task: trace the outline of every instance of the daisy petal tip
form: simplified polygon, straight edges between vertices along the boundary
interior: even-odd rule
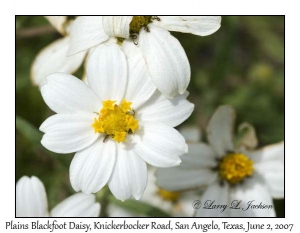
[[[143,191],[142,193],[134,194],[133,197],[137,200],[139,201],[143,195]]]
[[[177,166],[181,164],[182,162],[182,160],[180,158],[177,162]]]
[[[48,134],[44,134],[44,135],[41,140],[41,142],[42,146],[48,150],[49,151],[60,154],[66,154],[68,153],[64,151],[59,149],[56,147],[52,146],[51,140],[49,140],[49,139],[46,135]]]
[[[185,137],[184,139],[183,135],[181,135],[183,139],[183,143],[184,143],[182,146],[182,154],[179,156],[182,156],[188,153],[188,144],[186,142]]]
[[[82,189],[81,192],[87,195],[93,194],[94,192],[90,190],[88,190]],[[74,190],[76,191],[75,188]],[[80,191],[80,190],[79,189],[79,191]],[[78,191],[77,190],[77,192],[78,192]]]
[[[173,92],[167,93],[160,90],[159,90],[165,97],[172,100],[173,98],[174,100],[174,97],[179,93]]]
[[[86,195],[90,195],[92,193],[85,191],[87,190],[84,190],[74,184],[74,183],[71,179],[71,185],[75,192],[79,193],[80,192]]]
[[[124,198],[120,198],[114,197],[117,199],[122,202],[124,202],[128,199]]]
[[[41,142],[42,146],[46,148],[46,150],[47,148],[48,150],[47,145],[45,138],[45,135],[44,135],[41,140]],[[43,131],[42,130],[42,132],[43,132]]]
[[[190,109],[189,118],[191,116],[195,109],[195,105],[193,104],[192,103]]]
[[[45,133],[45,126],[44,122],[40,125],[39,130],[40,131],[44,133]]]
[[[75,192],[80,192],[81,191],[80,188],[75,185],[75,181],[70,177],[70,182],[72,187]]]
[[[186,91],[188,84],[187,82],[187,86],[185,88],[181,89],[178,91],[180,95],[182,95],[186,94],[187,90]]]
[[[170,168],[178,166],[182,163],[182,161],[179,157],[178,160],[174,161],[171,165],[170,163],[170,166],[166,166],[165,168]]]
[[[96,210],[95,213],[96,211],[97,215],[98,217],[100,215],[101,207],[100,203],[94,203],[94,206]]]
[[[78,186],[78,184],[74,179],[70,179],[70,181],[71,185],[75,192],[80,192],[86,195],[93,195],[94,192],[93,192],[89,189],[82,187],[81,188],[79,184]]]
[[[195,105],[192,103],[190,103],[191,109],[193,112],[195,108]]]
[[[186,143],[184,150],[184,154],[187,154],[188,152],[188,145]]]
[[[17,183],[20,183],[26,181],[30,179],[28,176],[24,176],[22,177],[21,177]]]
[[[168,91],[160,89],[162,88],[157,87],[157,88],[159,91],[160,92],[168,99],[172,99],[171,100],[178,95],[179,95],[179,94],[178,90],[170,90]]]
[[[111,190],[112,193],[114,197],[118,200],[122,202],[124,202],[132,197],[134,195],[127,193],[128,194],[122,193],[118,193],[114,192]]]

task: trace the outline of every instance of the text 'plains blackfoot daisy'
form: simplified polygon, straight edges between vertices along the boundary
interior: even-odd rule
[[[98,217],[100,213],[100,204],[95,202],[95,195],[91,194],[87,195],[82,193],[78,193],[71,196],[67,198],[63,201],[54,207],[49,214],[48,210],[48,206],[47,197],[43,183],[36,177],[30,177],[24,176],[17,182],[16,189],[16,216],[19,217],[85,217]]]
[[[117,43],[122,44],[125,40],[137,46],[141,51],[142,56],[146,63],[151,78],[154,84],[163,94],[169,98],[173,98],[178,94],[184,94],[189,83],[190,79],[190,65],[184,50],[178,40],[169,33],[169,31],[176,31],[186,33],[191,33],[196,35],[205,36],[212,34],[220,28],[221,16],[81,16],[76,19],[71,30],[71,46],[69,50],[69,56],[78,53],[99,45],[111,38],[115,38]]]
[[[107,182],[113,195],[122,201],[132,196],[137,199],[141,198],[147,183],[147,169],[146,162],[157,167],[170,167],[179,165],[181,161],[179,157],[187,152],[187,146],[181,134],[173,128],[188,118],[192,112],[194,107],[186,98],[187,94],[177,96],[171,100],[167,99],[156,89],[148,75],[145,63],[138,51],[129,55],[127,60],[117,43],[109,41],[93,51],[89,58],[87,66],[87,77],[89,86],[71,75],[60,73],[52,74],[47,77],[47,83],[41,89],[42,96],[49,107],[57,114],[49,118],[41,125],[40,130],[44,132],[42,143],[46,148],[57,153],[69,153],[76,152],[70,167],[70,180],[74,189],[86,193],[93,193],[99,191]]]
[[[176,168],[158,169],[157,174],[157,184],[161,187],[173,191],[192,189],[207,187],[200,200],[201,206],[196,212],[196,217],[275,217],[275,211],[272,198],[284,198],[284,165],[283,161],[284,153],[284,146],[283,142],[268,146],[258,150],[251,150],[257,145],[257,141],[254,128],[247,123],[243,123],[239,128],[239,132],[243,132],[238,140],[234,140],[233,133],[235,114],[234,110],[229,106],[221,106],[216,110],[209,123],[207,129],[207,133],[209,144],[203,143],[197,143],[189,144],[189,153],[182,157],[182,164]],[[225,212],[216,206],[227,205]],[[236,209],[229,207],[234,207],[238,204]]]

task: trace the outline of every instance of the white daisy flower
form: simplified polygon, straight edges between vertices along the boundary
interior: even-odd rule
[[[45,82],[46,76],[52,73],[57,72],[63,72],[72,74],[77,71],[85,59],[86,53],[82,53],[67,57],[67,52],[70,46],[70,35],[69,37],[70,29],[74,21],[72,20],[67,20],[67,16],[44,16],[51,24],[63,37],[55,41],[41,50],[34,60],[31,67],[30,74],[33,85],[41,86]]]
[[[258,151],[249,150],[256,146],[257,142],[254,129],[247,123],[242,124],[238,131],[242,132],[246,132],[235,144],[232,133],[234,124],[235,112],[230,106],[220,106],[212,117],[207,128],[207,133],[209,144],[204,143],[190,144],[188,154],[182,157],[182,164],[176,168],[158,169],[157,174],[157,185],[172,191],[203,187],[207,187],[200,200],[201,206],[196,213],[196,217],[259,217],[275,217],[275,212],[272,198],[284,198],[284,165],[283,161],[284,153],[284,142],[264,147]],[[235,200],[241,201],[239,205],[240,209],[229,209],[236,204]],[[216,205],[227,205],[226,211],[222,212]],[[252,208],[249,204],[265,206],[267,208]],[[215,209],[205,209],[204,206],[210,206]]]
[[[57,114],[49,118],[41,125],[40,130],[45,132],[41,143],[48,149],[57,153],[68,153],[77,152],[71,163],[70,172],[70,180],[74,189],[86,193],[93,193],[99,191],[107,182],[111,191],[117,199],[124,200],[132,197],[139,199],[143,194],[147,181],[147,169],[146,162],[157,167],[170,167],[179,165],[181,161],[179,157],[187,152],[187,146],[183,137],[173,128],[188,118],[193,111],[194,105],[185,99],[188,94],[177,96],[170,101],[158,92],[148,76],[144,61],[140,59],[139,54],[133,55],[128,60],[128,67],[124,53],[116,43],[102,44],[102,49],[92,51],[87,67],[87,75],[89,86],[71,75],[59,73],[47,76],[47,83],[40,90],[47,105]]]
[[[69,55],[78,53],[99,45],[111,38],[116,38],[118,43],[122,43],[125,41],[136,44],[140,50],[145,61],[152,80],[154,84],[163,94],[169,98],[173,98],[178,94],[184,94],[189,83],[190,79],[190,65],[184,50],[178,40],[167,31],[175,31],[194,34],[201,36],[206,36],[211,34],[218,30],[220,26],[221,20],[221,16],[83,16],[76,19],[71,30],[71,46],[69,50]]]
[[[43,184],[37,177],[33,176],[31,178],[24,176],[17,182],[16,189],[16,216],[19,217],[98,217],[100,213],[100,204],[95,202],[95,196],[91,194],[87,195],[82,193],[78,193],[71,196],[66,199],[54,207],[49,214],[48,209],[48,205],[46,192]]]

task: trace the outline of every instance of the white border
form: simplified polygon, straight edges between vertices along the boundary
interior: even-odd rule
[[[300,91],[298,90],[300,86],[299,68],[299,43],[300,39],[298,20],[298,13],[295,0],[283,1],[269,0],[265,1],[261,0],[241,1],[242,0],[228,1],[224,0],[218,1],[203,1],[197,0],[193,1],[159,0],[146,1],[104,0],[71,0],[67,1],[57,0],[47,1],[43,0],[19,1],[1,1],[1,17],[0,24],[1,36],[0,43],[2,75],[0,89],[1,112],[0,117],[1,130],[0,137],[1,150],[0,175],[1,179],[0,206],[0,231],[5,233],[5,221],[14,220],[15,211],[14,207],[15,203],[14,195],[15,181],[15,129],[15,78],[15,15],[49,15],[60,14],[64,15],[103,14],[153,14],[154,11],[156,15],[164,14],[197,15],[224,15],[228,14],[247,15],[277,15],[275,14],[286,15],[286,74],[285,78],[286,86],[286,137],[285,141],[286,151],[286,219],[249,219],[254,223],[294,223],[293,232],[299,232],[299,182],[298,175],[300,154],[297,150],[300,138],[298,136],[300,118],[299,109]],[[214,219],[215,222],[246,223],[248,219]],[[96,219],[76,219],[77,222],[83,221],[92,223]],[[212,219],[198,219],[198,223],[209,223]],[[192,222],[196,219],[178,219],[179,222]],[[13,222],[25,223],[30,219],[17,219]],[[157,222],[166,222],[166,219],[156,219]],[[127,219],[128,224],[136,219]],[[144,223],[153,219],[142,219]],[[33,232],[50,232],[36,230]],[[269,230],[255,232],[270,232]],[[110,221],[108,218],[103,221]],[[122,222],[122,218],[117,221]],[[173,218],[173,222],[178,221]],[[81,230],[77,232],[85,232]]]

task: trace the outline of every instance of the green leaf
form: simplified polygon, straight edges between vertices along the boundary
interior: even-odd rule
[[[163,211],[158,208],[154,207],[147,203],[141,201],[131,200],[127,200],[124,202],[117,200],[112,196],[110,196],[109,199],[110,202],[122,208],[137,214],[142,214],[151,217],[171,217],[169,214]]]
[[[33,144],[40,144],[40,141],[42,137],[42,134],[36,127],[26,120],[19,116],[16,116],[16,128],[27,140]]]

